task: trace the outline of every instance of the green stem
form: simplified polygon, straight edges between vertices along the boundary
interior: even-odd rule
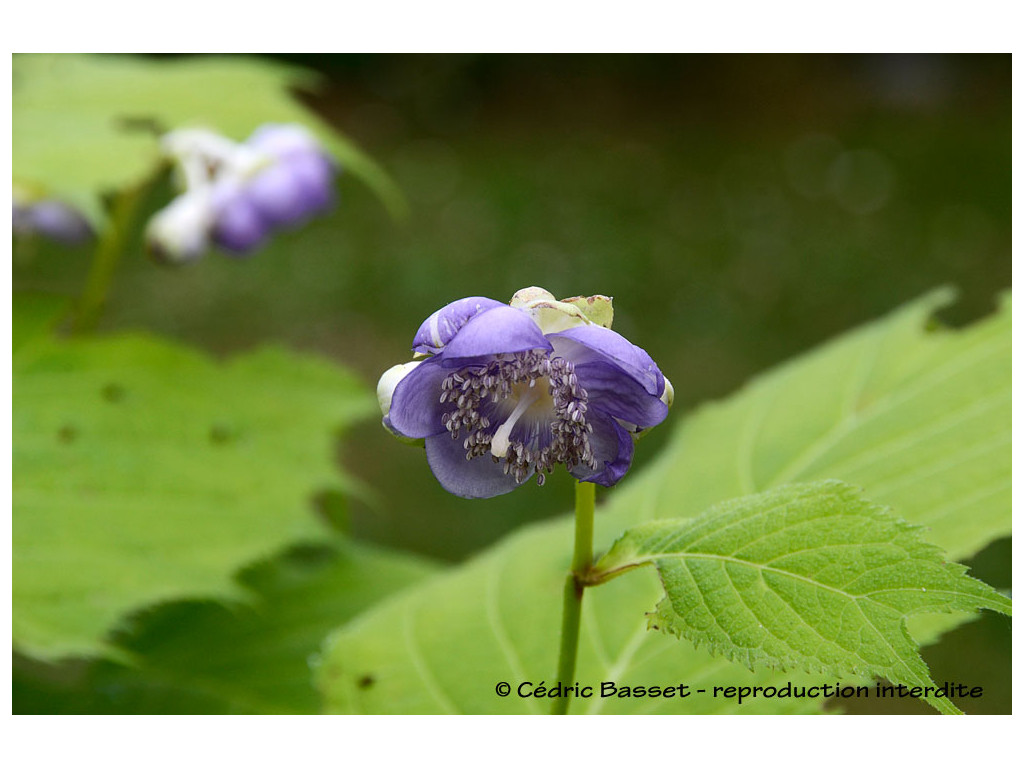
[[[72,332],[78,334],[92,332],[98,324],[107,301],[109,290],[118,264],[124,252],[129,231],[143,195],[143,188],[125,190],[117,194],[113,201],[109,223],[99,238],[82,293],[77,303],[72,321]]]
[[[562,631],[557,678],[564,691],[574,685],[583,594],[586,584],[586,575],[593,562],[593,535],[595,500],[595,487],[593,483],[577,482],[575,498],[575,545],[570,572],[567,576],[564,591]],[[567,714],[571,698],[567,693],[554,699],[552,705],[552,714]]]

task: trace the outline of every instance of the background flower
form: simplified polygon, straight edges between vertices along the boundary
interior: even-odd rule
[[[84,216],[71,206],[56,199],[46,199],[30,200],[23,196],[15,189],[12,204],[12,230],[14,235],[23,237],[27,236],[40,235],[61,244],[74,246],[83,244],[94,238],[94,232]]]
[[[201,257],[210,246],[215,244],[231,254],[246,254],[259,247],[277,230],[299,227],[313,216],[328,210],[333,203],[336,166],[314,137],[304,127],[288,124],[267,124],[256,129],[246,142],[237,144],[211,131],[192,129],[171,132],[164,139],[165,152],[174,159],[185,187],[183,193],[155,215],[146,233],[151,251],[170,261],[189,261]]]

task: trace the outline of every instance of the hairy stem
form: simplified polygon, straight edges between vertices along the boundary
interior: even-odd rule
[[[74,333],[78,334],[92,332],[98,324],[107,301],[109,290],[118,264],[125,250],[129,231],[144,193],[144,188],[130,189],[119,192],[113,200],[109,222],[97,242],[85,285],[75,308],[71,326]]]
[[[557,679],[564,691],[574,685],[583,594],[586,584],[586,575],[593,563],[593,532],[595,501],[595,487],[593,483],[579,482],[576,486],[575,503],[575,544],[570,572],[567,576],[564,591],[562,630]],[[551,714],[567,714],[571,698],[567,692],[553,700]]]

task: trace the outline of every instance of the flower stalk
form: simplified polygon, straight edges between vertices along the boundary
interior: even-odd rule
[[[563,613],[557,673],[558,697],[552,700],[551,714],[567,714],[574,688],[584,590],[616,575],[594,573],[593,544],[596,485],[613,486],[630,470],[637,438],[664,420],[674,397],[672,387],[648,353],[612,330],[612,299],[602,295],[562,299],[534,285],[516,292],[507,306],[487,297],[473,296],[453,301],[430,315],[413,336],[413,361],[391,367],[381,376],[376,390],[384,427],[404,442],[423,445],[431,471],[446,490],[464,498],[488,498],[512,491],[534,476],[539,486],[558,464],[576,478],[574,551],[564,587]]]
[[[575,497],[575,535],[574,550],[570,571],[567,576],[564,591],[562,630],[557,677],[563,691],[569,690],[574,684],[583,596],[587,581],[587,574],[593,564],[593,538],[596,485],[588,482],[577,482]],[[553,700],[551,714],[567,714],[571,698],[569,692]]]
[[[89,333],[95,330],[102,315],[117,267],[125,251],[130,230],[145,194],[145,187],[124,189],[113,199],[110,220],[96,243],[93,257],[82,293],[76,305],[71,324],[72,331],[77,334]]]

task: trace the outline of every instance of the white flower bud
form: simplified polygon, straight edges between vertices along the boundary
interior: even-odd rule
[[[202,256],[209,246],[209,237],[215,214],[210,187],[203,187],[179,196],[152,218],[147,227],[146,238],[148,247],[157,257],[173,263],[192,261]]]
[[[382,374],[377,385],[377,398],[383,416],[388,417],[393,394],[399,383],[415,368],[423,361],[415,360],[410,362],[396,365],[390,368]]]
[[[390,409],[393,395],[398,385],[423,360],[415,360],[410,362],[396,365],[384,372],[378,381],[377,390],[378,403],[382,413],[382,423],[385,428],[402,443],[420,446],[424,445],[424,439],[411,438],[401,434],[393,427],[389,418]]]
[[[232,166],[237,147],[235,143],[226,137],[206,129],[192,128],[172,131],[164,135],[161,140],[161,148],[164,155],[176,161],[182,174],[186,191],[191,191],[209,184],[227,168]]]
[[[667,377],[664,377],[664,381],[665,387],[660,399],[666,406],[671,407],[674,399],[674,389],[670,381]]]

